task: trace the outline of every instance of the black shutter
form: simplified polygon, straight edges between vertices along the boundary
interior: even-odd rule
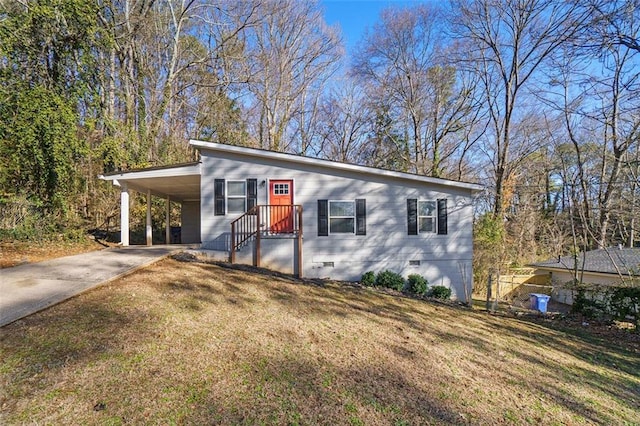
[[[247,179],[247,212],[252,208],[257,205],[257,179]]]
[[[448,231],[447,226],[447,199],[438,199],[437,202],[437,233],[440,235],[446,235]]]
[[[356,235],[366,235],[366,199],[355,199],[356,205]]]
[[[218,216],[219,215],[225,215],[225,179],[214,179],[214,215]]]
[[[417,199],[407,199],[407,215],[408,231],[408,235],[418,235],[418,226],[417,203]]]
[[[318,200],[318,236],[328,236],[328,200]]]

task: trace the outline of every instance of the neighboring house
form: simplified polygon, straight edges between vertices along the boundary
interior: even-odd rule
[[[569,304],[573,303],[573,291],[568,284],[572,283],[575,278],[587,285],[602,285],[609,286],[616,285],[640,276],[640,248],[616,248],[599,249],[580,253],[577,257],[567,256],[533,264],[537,274],[549,273],[554,290],[553,298],[559,302]]]
[[[198,243],[214,257],[258,265],[307,277],[359,280],[363,272],[389,269],[405,276],[412,273],[422,274],[433,285],[442,285],[452,288],[454,297],[464,299],[471,293],[473,244],[472,231],[474,194],[483,189],[480,185],[416,175],[268,151],[192,140],[190,144],[200,151],[201,162],[100,176],[121,187],[122,243],[128,245],[128,198],[130,189],[169,199],[182,205],[182,243]],[[151,241],[150,213],[148,213],[147,242]],[[167,241],[169,241],[169,221],[167,221]]]

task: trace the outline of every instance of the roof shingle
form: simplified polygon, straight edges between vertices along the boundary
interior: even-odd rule
[[[640,274],[640,248],[608,248],[606,249],[599,249],[581,253],[577,256],[578,269],[582,270],[584,265],[584,271],[611,274],[618,274],[618,270],[622,275],[629,275]],[[550,268],[571,270],[575,269],[575,261],[574,256],[565,256],[555,259],[532,264],[534,266],[544,268]]]

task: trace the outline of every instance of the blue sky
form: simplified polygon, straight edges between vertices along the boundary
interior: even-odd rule
[[[397,7],[405,7],[417,4],[423,2],[422,0],[322,0],[321,5],[325,11],[325,19],[328,24],[333,25],[337,24],[341,27],[343,39],[348,57],[358,42],[364,34],[366,28],[371,28],[377,20],[382,9],[392,6]]]

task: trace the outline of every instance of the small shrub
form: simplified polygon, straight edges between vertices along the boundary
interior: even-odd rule
[[[433,286],[428,294],[432,297],[438,299],[448,300],[451,296],[452,292],[450,288],[443,286]]]
[[[375,273],[372,271],[367,271],[362,275],[361,279],[361,283],[362,285],[370,287],[375,285],[376,279]]]
[[[393,272],[389,270],[386,270],[379,273],[376,278],[376,285],[382,287],[394,289],[400,291],[404,288],[405,280],[400,274]]]
[[[570,288],[574,288],[573,303],[571,307],[572,313],[581,313],[589,305],[590,301],[587,297],[585,288],[577,283],[569,282],[564,285]]]
[[[594,297],[597,293],[595,290],[587,291],[587,287],[581,283],[573,283],[575,292],[574,301],[571,308],[571,312],[583,315],[585,318],[592,319],[603,319],[605,315],[605,310],[606,304],[599,301]]]
[[[636,332],[640,332],[639,328],[640,324],[640,313],[638,310],[640,306],[640,287],[620,287],[611,290],[610,309],[615,319],[622,320],[631,319],[636,328]]]
[[[63,236],[64,240],[76,242],[81,241],[86,237],[86,231],[83,229],[68,229],[63,232],[62,236]]]
[[[418,274],[410,274],[408,277],[408,290],[412,293],[418,295],[423,295],[427,292],[428,282],[425,278]]]

